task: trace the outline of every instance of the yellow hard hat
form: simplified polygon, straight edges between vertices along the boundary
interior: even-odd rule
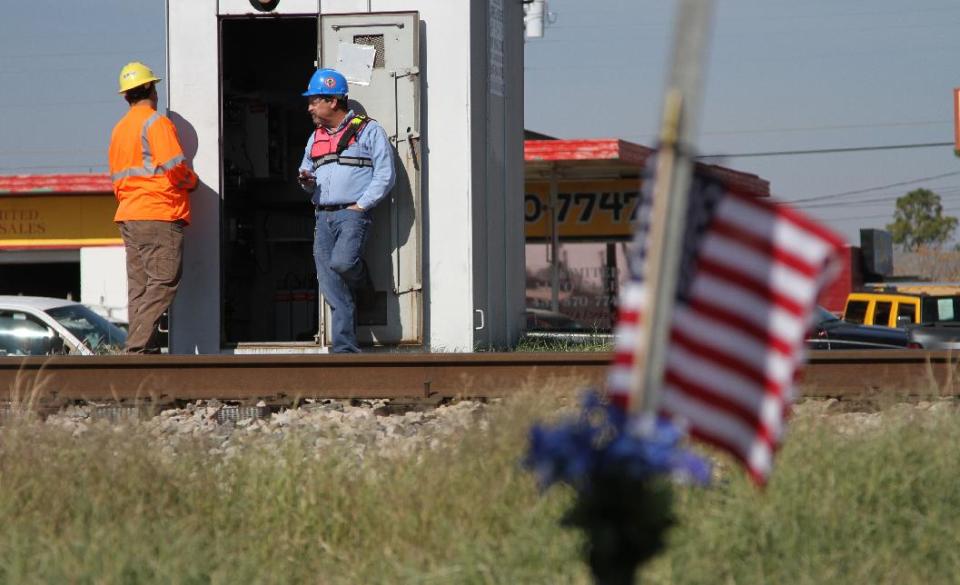
[[[160,81],[161,79],[157,77],[149,67],[139,62],[130,62],[122,68],[119,77],[119,93],[124,93],[129,90],[147,83]]]

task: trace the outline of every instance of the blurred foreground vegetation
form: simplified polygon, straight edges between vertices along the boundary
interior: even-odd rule
[[[180,444],[174,454],[137,426],[101,426],[78,436],[40,423],[9,423],[0,429],[0,583],[124,583],[521,584],[590,583],[578,556],[578,534],[557,526],[571,494],[557,487],[540,495],[531,476],[519,467],[529,421],[555,409],[563,398],[530,394],[503,404],[484,427],[434,448],[358,461],[335,448],[317,452],[307,434],[287,437],[279,450],[253,443],[231,458],[208,454],[210,446],[203,437]],[[960,469],[954,446],[960,439],[960,426],[953,409],[925,413],[920,421],[907,409],[877,427],[842,433],[829,417],[802,413],[795,419],[769,488],[758,492],[728,460],[721,460],[718,483],[711,489],[678,488],[677,509],[681,525],[671,534],[669,551],[646,568],[638,583],[955,583],[960,569],[960,493],[955,486]]]

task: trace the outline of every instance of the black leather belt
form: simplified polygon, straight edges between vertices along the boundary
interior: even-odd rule
[[[341,210],[346,209],[355,204],[351,203],[345,203],[347,204],[327,205],[316,205],[315,208],[316,210],[321,211],[332,212]]]

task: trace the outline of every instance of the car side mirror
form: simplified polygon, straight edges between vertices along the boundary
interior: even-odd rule
[[[913,320],[910,316],[906,315],[897,315],[896,326],[898,328],[903,328],[912,324],[913,324]]]

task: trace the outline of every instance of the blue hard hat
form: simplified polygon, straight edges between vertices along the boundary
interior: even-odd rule
[[[322,69],[318,69],[312,76],[308,84],[307,91],[302,94],[303,96],[328,95],[344,95],[348,94],[348,84],[346,78],[339,72],[333,69],[327,68]]]

